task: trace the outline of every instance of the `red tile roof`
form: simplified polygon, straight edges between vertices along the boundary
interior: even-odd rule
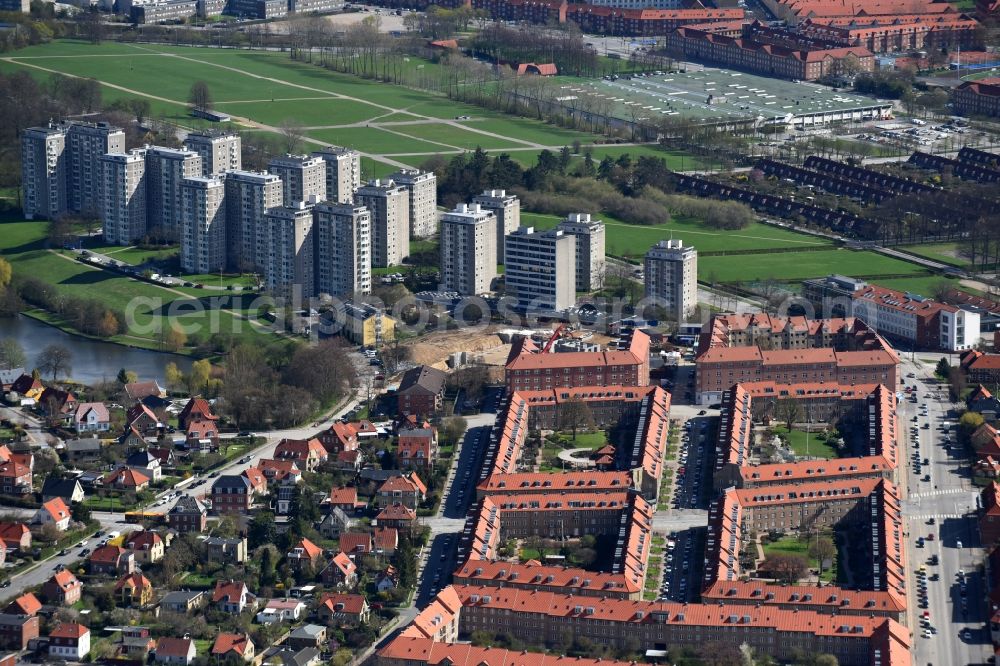
[[[66,622],[57,626],[54,630],[50,632],[49,637],[54,638],[79,639],[91,632],[87,627],[77,623]]]
[[[193,645],[193,640],[185,638],[163,637],[158,640],[156,646],[155,650],[157,658],[162,657],[184,658],[188,656]]]
[[[238,601],[247,589],[245,583],[234,581],[217,581],[213,592],[212,603],[217,603],[228,602],[232,603]]]
[[[372,548],[372,539],[371,534],[364,532],[347,532],[341,534],[339,538],[339,544],[340,550],[347,554],[364,553],[371,552]]]
[[[33,616],[39,612],[42,608],[42,604],[38,598],[32,593],[28,592],[20,596],[10,603],[5,612],[12,614]]]
[[[357,594],[324,593],[320,599],[319,606],[327,608],[331,612],[342,612],[350,614],[359,614],[363,613],[366,603],[365,596]]]
[[[211,654],[216,655],[223,656],[231,652],[241,655],[245,654],[249,645],[253,645],[248,635],[228,633],[220,633],[217,637],[212,647]]]

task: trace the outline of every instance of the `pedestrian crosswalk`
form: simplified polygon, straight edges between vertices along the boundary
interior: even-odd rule
[[[932,490],[920,493],[910,494],[907,499],[911,500],[931,497],[945,495],[957,494],[961,493],[974,494],[974,492],[960,488],[946,488],[944,489]]]
[[[911,520],[926,520],[934,517],[936,520],[955,519],[959,519],[967,516],[960,514],[946,514],[926,513],[928,514],[911,515],[907,514],[905,517]]]

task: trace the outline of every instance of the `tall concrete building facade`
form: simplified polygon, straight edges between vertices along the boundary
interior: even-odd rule
[[[492,211],[497,221],[497,264],[504,264],[504,255],[505,237],[520,227],[520,200],[516,195],[508,193],[504,190],[487,190],[473,199],[472,203],[477,204],[483,208]]]
[[[27,129],[23,132],[21,149],[22,167],[22,203],[24,216],[29,220],[37,217],[53,219],[67,212],[67,172],[66,131],[63,127],[51,125],[47,127],[36,127]]]
[[[283,188],[281,178],[273,174],[239,170],[228,172],[225,179],[227,216],[226,227],[227,264],[233,271],[259,271],[257,260],[263,250],[257,246],[258,239],[257,230],[263,225],[268,211],[282,205],[283,197]]]
[[[458,204],[454,210],[444,214],[441,218],[440,243],[441,290],[457,292],[462,295],[477,295],[489,292],[497,275],[496,228],[497,221],[493,212],[474,204]]]
[[[318,204],[313,210],[314,218],[313,232],[316,255],[315,275],[316,279],[316,293],[344,297],[370,293],[372,288],[371,273],[372,258],[371,213],[366,207],[348,203],[328,203]]]
[[[26,218],[43,217],[51,219],[66,213],[74,213],[100,217],[100,160],[107,153],[125,153],[124,131],[107,123],[93,123],[70,121],[25,130],[22,136],[22,169],[23,207]]]
[[[575,303],[575,237],[559,229],[536,233],[533,227],[521,227],[506,237],[505,258],[505,287],[507,296],[513,299],[515,306],[521,309],[556,311],[572,307]]]
[[[366,207],[371,212],[372,267],[385,267],[399,265],[408,256],[410,236],[409,194],[406,188],[395,184],[392,180],[380,180],[376,179],[359,188],[355,195],[355,202]]]
[[[93,123],[72,121],[65,124],[67,128],[67,207],[72,212],[97,217],[99,210],[98,184],[99,180],[99,159],[109,153],[125,153],[125,135],[123,130],[105,122]]]
[[[685,246],[681,240],[662,240],[652,247],[647,253],[644,260],[644,285],[645,297],[664,309],[669,318],[683,320],[692,316],[697,306],[697,251],[691,246]]]
[[[207,274],[220,271],[226,266],[226,190],[224,176],[198,176],[184,180],[181,185],[182,200],[181,251],[181,267],[187,273]]]
[[[414,169],[402,169],[389,177],[397,184],[405,187],[409,196],[409,229],[411,237],[424,238],[433,235],[437,230],[438,217],[437,208],[436,176],[431,172],[425,172]]]
[[[102,222],[104,239],[106,243],[127,245],[142,237],[147,231],[147,208],[145,178],[145,150],[139,149],[124,153],[109,153],[98,159],[99,183],[98,189],[99,209]]]
[[[337,146],[329,146],[321,150],[312,152],[312,156],[322,158],[326,164],[326,193],[325,200],[337,203],[352,203],[354,193],[361,184],[360,152]]]
[[[268,172],[280,177],[283,184],[283,201],[285,207],[295,207],[300,203],[318,203],[327,199],[326,190],[326,161],[322,158],[317,156],[295,155],[272,158],[268,164]]]
[[[202,159],[202,175],[206,176],[242,169],[241,148],[241,139],[239,134],[232,132],[213,130],[191,133],[185,138],[184,147],[188,150],[198,153]]]
[[[177,239],[180,235],[181,213],[181,184],[185,178],[191,178],[202,174],[202,160],[199,154],[192,151],[153,146],[146,149],[146,194],[148,207],[147,214],[147,228],[169,238]]]
[[[576,292],[589,292],[603,288],[605,272],[605,226],[601,220],[592,220],[589,214],[581,213],[572,213],[556,227],[575,238],[575,258]]]
[[[301,288],[302,297],[314,296],[314,256],[313,213],[312,206],[300,201],[296,206],[283,206],[269,210],[263,224],[257,228],[258,246],[262,251],[256,262],[262,267],[265,282],[271,291],[284,296],[290,296],[295,288]]]

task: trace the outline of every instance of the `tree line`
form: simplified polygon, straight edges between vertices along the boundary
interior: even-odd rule
[[[557,153],[547,150],[541,151],[535,166],[525,169],[505,154],[490,157],[481,148],[470,154],[461,154],[451,157],[435,156],[425,162],[423,168],[436,172],[440,201],[448,207],[467,201],[484,190],[498,188],[511,190],[520,196],[523,208],[534,212],[564,215],[574,212],[603,213],[633,224],[652,225],[669,222],[672,215],[697,219],[712,227],[722,229],[741,229],[756,218],[746,205],[735,202],[716,202],[673,193],[672,175],[665,159],[646,156],[633,160],[627,153],[615,159],[607,155],[596,165],[590,152],[576,142],[573,147],[565,146]]]

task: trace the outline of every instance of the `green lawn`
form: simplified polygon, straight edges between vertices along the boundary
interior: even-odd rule
[[[790,434],[785,426],[774,428],[775,432],[787,438],[794,454],[799,457],[821,458],[828,459],[837,457],[837,450],[819,438],[818,433],[822,428],[818,425],[815,432],[808,433],[804,430],[794,429]]]
[[[376,128],[358,127],[352,128],[313,130],[308,132],[308,136],[326,143],[355,148],[364,152],[385,155],[408,153],[425,153],[432,154],[444,152],[454,152],[453,148],[439,144],[429,142],[414,138],[410,138]]]
[[[283,99],[279,98],[274,101],[267,100],[252,102],[231,102],[218,104],[218,109],[232,115],[251,118],[255,121],[279,127],[284,120],[293,118],[306,127],[353,124],[372,120],[391,113],[382,108],[351,100],[309,97],[307,91],[301,91],[296,99]]]
[[[15,275],[36,277],[55,286],[61,293],[71,297],[95,300],[124,313],[134,299],[144,299],[133,311],[135,327],[125,334],[111,337],[109,341],[158,350],[161,346],[158,334],[144,329],[151,324],[157,323],[162,327],[167,327],[166,310],[159,310],[185,297],[173,290],[130,278],[76,261],[68,252],[55,252],[44,248],[48,224],[43,221],[27,221],[8,218],[0,221],[0,254],[10,261]],[[266,345],[277,340],[271,335],[251,327],[248,322],[235,319],[231,311],[224,311],[217,316],[210,312],[190,313],[178,318],[181,323],[198,323],[207,326],[215,316],[222,332],[233,332],[240,340]],[[32,311],[32,316],[62,328],[72,328],[53,313]],[[182,291],[202,298],[207,294]]]
[[[947,264],[962,267],[969,265],[965,259],[958,257],[959,243],[940,243],[902,246],[898,249],[936,261]]]
[[[689,170],[701,168],[703,164],[696,156],[687,155],[682,152],[666,150],[655,144],[648,145],[626,146],[594,146],[590,151],[595,161],[600,162],[603,157],[608,156],[616,159],[624,154],[630,155],[633,160],[643,157],[650,157],[658,159],[665,159],[668,167],[673,170]]]
[[[608,254],[634,258],[639,258],[658,241],[671,238],[680,239],[693,246],[702,252],[734,250],[760,250],[778,248],[822,247],[831,245],[828,241],[787,230],[754,223],[738,231],[726,231],[713,229],[697,221],[686,219],[674,219],[669,223],[648,226],[629,224],[595,212],[607,225],[605,240]],[[557,216],[522,212],[521,217],[522,226],[533,226],[539,229],[548,229],[557,225],[562,218]],[[699,266],[714,259],[723,264],[742,267],[745,261],[759,261],[759,257],[747,256],[734,261],[732,257],[700,257]],[[777,255],[759,255],[768,261]]]
[[[115,260],[137,266],[150,262],[168,261],[179,257],[179,248],[175,247],[156,250],[150,249],[149,250],[136,247],[108,246],[91,247],[86,245],[92,251],[107,255]]]
[[[928,275],[909,278],[900,278],[874,279],[871,283],[901,291],[914,293],[930,297],[934,294],[937,288],[942,282],[946,282],[954,288],[978,295],[978,291],[962,285],[958,279],[945,277],[940,275]]]
[[[511,150],[511,157],[530,167],[537,159],[538,146],[557,148],[577,140],[589,145],[600,138],[593,134],[549,125],[533,119],[515,117],[450,100],[442,96],[338,73],[310,64],[290,60],[288,53],[142,44],[132,45],[107,42],[99,45],[73,40],[59,40],[53,43],[18,50],[11,61],[0,62],[0,71],[26,71],[43,81],[53,75],[34,66],[79,76],[96,78],[107,84],[102,91],[106,102],[142,95],[150,101],[153,113],[188,127],[203,127],[207,122],[188,116],[186,104],[192,81],[201,80],[207,83],[218,109],[272,127],[291,117],[308,127],[429,119],[453,120],[459,116],[470,116],[460,123],[498,136],[466,132],[438,123],[390,126],[405,136],[374,127],[350,127],[309,131],[310,138],[351,147],[375,156],[414,153],[452,153],[459,149]],[[650,154],[667,156],[671,166],[681,166],[681,157],[650,146],[597,146],[594,158],[630,152],[636,156]],[[433,77],[441,66],[412,57],[403,67]],[[383,176],[387,166],[374,162],[371,173]],[[401,160],[408,164],[419,164],[416,155]]]
[[[777,253],[734,257],[730,256],[698,257],[699,280],[727,283],[774,279],[780,281],[795,281],[837,273],[862,278],[884,275],[926,275],[926,269],[914,264],[868,251],[856,251],[844,249],[833,249],[822,251]]]
[[[806,540],[793,536],[784,536],[778,540],[766,543],[763,547],[765,557],[772,554],[793,555],[800,556],[806,559],[810,568],[819,569],[819,562],[808,554],[809,545]],[[820,580],[825,583],[829,583],[835,581],[837,568],[837,560],[835,557],[833,566],[821,573]]]
[[[507,149],[526,146],[524,143],[461,129],[454,126],[440,123],[423,123],[421,124],[395,125],[384,129],[418,139],[431,141],[461,149],[473,149],[480,147],[484,149]]]

